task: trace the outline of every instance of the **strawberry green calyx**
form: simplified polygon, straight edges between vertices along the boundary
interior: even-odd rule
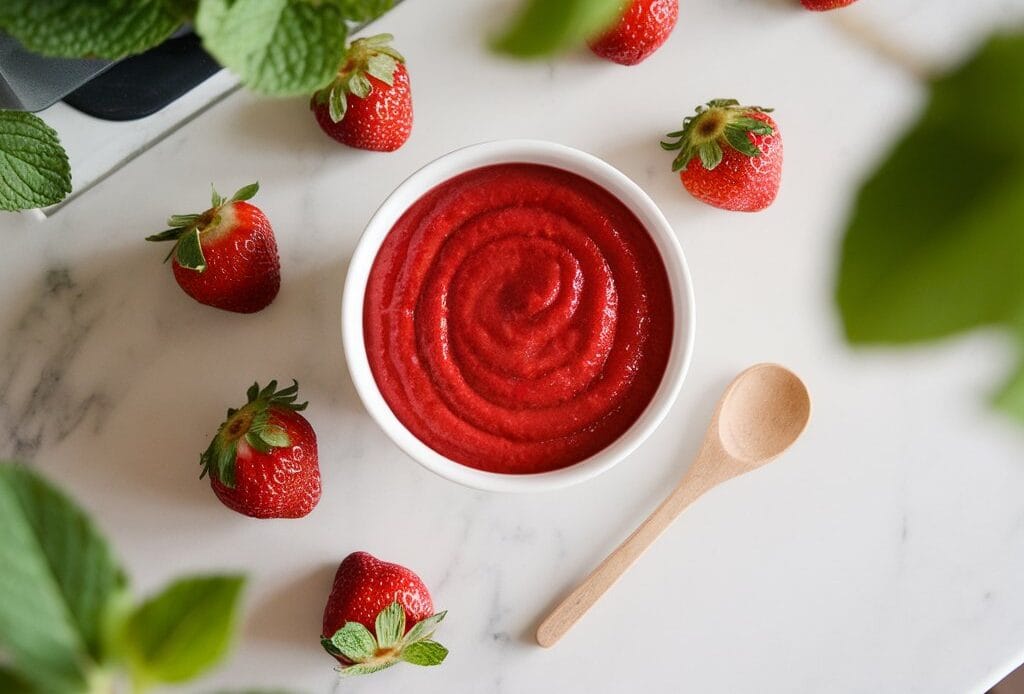
[[[347,49],[344,63],[333,81],[328,85],[315,93],[312,99],[311,106],[327,104],[330,117],[334,123],[340,122],[344,117],[347,110],[349,94],[365,99],[373,90],[373,85],[367,77],[371,76],[390,86],[394,84],[394,76],[399,63],[404,63],[405,59],[400,53],[389,45],[393,38],[391,34],[380,34],[353,41]]]
[[[405,634],[406,615],[403,607],[396,599],[376,616],[374,634],[359,622],[348,621],[330,637],[322,635],[321,642],[326,651],[333,656],[343,658],[351,664],[336,668],[341,676],[350,676],[368,674],[382,670],[403,661],[420,666],[437,666],[447,657],[448,649],[430,638],[447,613],[440,612],[418,622]]]
[[[713,170],[721,163],[723,156],[723,147],[729,147],[749,157],[761,157],[762,151],[750,141],[748,134],[771,135],[775,129],[769,124],[750,115],[754,113],[769,113],[772,109],[753,106],[743,106],[735,99],[717,99],[697,107],[695,114],[684,119],[682,129],[668,134],[675,141],[661,142],[662,148],[669,151],[679,150],[678,156],[673,160],[672,171],[684,171],[696,155],[706,170]]]
[[[270,409],[275,408],[302,411],[308,406],[307,402],[297,404],[298,383],[294,380],[292,386],[278,391],[276,379],[261,390],[257,382],[247,390],[247,404],[239,409],[228,409],[226,419],[220,426],[217,433],[199,460],[202,466],[201,479],[208,474],[215,477],[226,487],[234,489],[236,477],[236,458],[239,441],[244,440],[246,444],[262,453],[269,453],[272,449],[291,446],[291,441],[287,432],[270,421]]]
[[[202,273],[207,267],[200,240],[204,234],[215,233],[220,227],[225,217],[228,206],[236,202],[250,200],[258,191],[260,185],[256,182],[239,189],[230,199],[223,199],[211,185],[211,207],[200,214],[172,215],[167,222],[170,228],[160,233],[146,237],[146,241],[174,241],[175,245],[165,259],[165,263],[173,255],[182,267]]]

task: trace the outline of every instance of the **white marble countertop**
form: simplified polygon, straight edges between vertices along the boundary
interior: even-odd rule
[[[1024,430],[987,408],[986,397],[1015,360],[1010,344],[996,335],[977,335],[920,350],[853,352],[843,343],[831,297],[838,238],[854,187],[921,105],[923,90],[908,75],[849,38],[830,16],[802,12],[787,0],[686,0],[672,41],[644,65],[628,70],[579,54],[551,64],[521,65],[488,55],[481,37],[511,5],[508,1],[411,0],[378,23],[408,57],[416,105],[416,125],[408,146],[389,156],[336,147],[319,132],[302,99],[275,101],[234,94],[45,222],[11,215],[0,217],[5,250],[0,281],[0,454],[30,460],[72,491],[112,536],[141,593],[184,571],[243,568],[251,577],[240,641],[221,669],[188,691],[208,692],[220,685],[279,685],[316,694],[335,687],[331,663],[317,644],[321,612],[337,561],[358,548],[418,570],[449,617],[438,634],[452,654],[439,670],[402,667],[343,686],[341,691],[498,692],[980,692],[1024,659]],[[467,490],[430,474],[405,457],[366,416],[346,374],[339,337],[339,304],[346,263],[366,219],[391,189],[418,166],[460,145],[503,137],[546,138],[596,153],[643,185],[675,225],[694,275],[698,313],[697,347],[690,374],[669,419],[635,455],[600,478],[569,490],[532,496],[497,495]],[[531,636],[540,616],[640,521],[686,468],[722,388],[739,368],[765,359],[785,363],[804,376],[815,400],[814,419],[803,440],[779,462],[717,490],[694,506],[566,639],[551,651],[535,647]],[[226,511],[199,478],[198,457],[225,411],[252,381],[298,378],[319,436],[325,496],[305,520],[257,522]],[[275,304],[260,314],[239,317],[196,305],[176,287],[158,249],[142,241],[169,214],[203,206],[211,180],[225,193],[256,179],[281,250],[284,286]],[[754,216],[717,212],[685,195],[657,141],[700,101],[732,96],[776,108],[787,149],[782,191],[773,208]],[[848,16],[870,21],[923,57],[948,62],[969,49],[990,27],[1024,15],[1021,0],[863,0]]]

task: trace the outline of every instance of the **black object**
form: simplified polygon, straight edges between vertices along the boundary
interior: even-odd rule
[[[115,121],[135,120],[157,112],[220,70],[220,65],[202,48],[199,37],[190,32],[171,39],[141,54],[123,59],[66,96],[64,101],[79,111],[98,118]]]

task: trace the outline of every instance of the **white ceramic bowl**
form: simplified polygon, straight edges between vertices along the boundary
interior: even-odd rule
[[[559,144],[532,140],[504,140],[467,146],[440,157],[411,175],[386,199],[368,223],[356,247],[347,274],[342,305],[342,338],[350,375],[358,393],[372,418],[403,451],[428,469],[452,481],[483,490],[521,492],[548,490],[567,486],[590,479],[620,462],[639,446],[661,422],[678,395],[692,355],[695,323],[693,291],[690,276],[680,245],[669,223],[648,195],[623,173],[593,155]],[[482,471],[461,464],[439,454],[413,435],[396,417],[378,389],[366,355],[363,328],[364,295],[370,270],[383,241],[401,215],[427,191],[456,175],[479,167],[504,163],[532,163],[553,166],[579,175],[602,186],[625,204],[645,226],[653,238],[665,264],[673,298],[674,333],[668,364],[662,381],[647,409],[623,435],[598,453],[578,463],[555,471],[533,474],[505,474]]]

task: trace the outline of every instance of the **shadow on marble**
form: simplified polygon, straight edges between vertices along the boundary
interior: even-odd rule
[[[568,594],[654,510],[682,478],[697,453],[718,401],[735,374],[727,374],[713,380],[713,384],[701,390],[698,412],[682,411],[678,403],[669,415],[684,416],[685,424],[677,428],[682,432],[674,449],[678,452],[676,462],[651,475],[652,482],[648,486],[650,490],[636,507],[624,513],[620,532],[613,537],[594,537],[590,547],[584,551],[577,548],[577,555],[558,564],[566,569],[561,580],[555,578],[545,582],[546,589],[552,591],[551,599],[544,608],[517,637],[519,644],[536,645],[536,632],[543,620]],[[616,599],[614,586],[605,599]],[[605,474],[612,475],[623,471],[615,469]],[[572,574],[573,566],[582,568]],[[661,426],[670,426],[672,422],[666,421]],[[685,514],[676,522],[684,522]],[[576,628],[587,628],[585,623]],[[643,454],[642,449],[633,456]],[[658,542],[666,541],[662,537]],[[585,554],[585,559],[578,558]]]
[[[301,573],[279,585],[261,600],[247,608],[248,618],[243,629],[244,638],[289,645],[301,650],[312,649],[317,651],[321,649],[319,641],[324,606],[330,591],[337,564],[324,563],[319,566]],[[324,652],[323,659],[325,670],[332,666],[329,656]]]

